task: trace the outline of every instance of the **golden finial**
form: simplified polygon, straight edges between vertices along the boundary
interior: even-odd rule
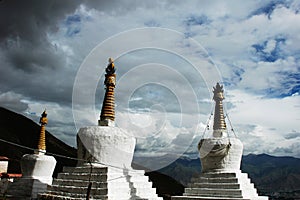
[[[214,89],[213,92],[214,94],[213,99],[216,101],[220,100],[221,101],[225,99],[223,94],[224,90],[223,91],[223,86],[222,86],[218,83],[215,85],[217,86],[212,88]]]
[[[43,113],[42,112],[41,117],[39,122],[41,125],[40,132],[40,136],[38,146],[38,151],[44,153],[42,152],[46,152],[46,148],[45,133],[45,126],[46,126],[48,122],[46,108]]]
[[[114,90],[116,83],[116,76],[115,71],[114,62],[112,58],[109,58],[108,63],[109,61],[109,63],[106,68],[105,80],[104,83],[106,87],[106,89],[101,112],[100,116],[100,120],[98,122],[99,125],[102,126],[114,126],[115,112],[115,107]]]
[[[218,82],[215,87],[212,88],[214,89],[213,92],[214,94],[213,99],[215,100],[215,104],[214,121],[213,128],[214,132],[217,131],[227,130],[226,129],[226,125],[224,115],[223,106],[222,102],[225,98],[224,97],[223,91],[224,93],[223,87]],[[217,135],[219,134],[214,134]],[[221,133],[220,135],[222,135]]]

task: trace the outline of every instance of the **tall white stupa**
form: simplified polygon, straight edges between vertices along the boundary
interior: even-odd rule
[[[210,138],[201,139],[198,145],[202,169],[201,174],[197,177],[192,178],[188,188],[186,188],[183,196],[172,197],[172,200],[212,199],[234,199],[267,200],[269,197],[262,196],[258,196],[256,189],[246,173],[241,172],[240,167],[243,150],[243,144],[238,138],[229,136],[228,134],[224,115],[223,106],[224,95],[223,86],[217,83],[213,91],[215,104],[213,128],[213,131]]]
[[[47,190],[47,186],[52,184],[52,180],[53,180],[52,176],[56,165],[56,161],[53,156],[45,155],[46,151],[46,134],[45,127],[48,122],[46,110],[42,114],[40,120],[41,127],[40,128],[40,135],[39,140],[38,147],[33,154],[26,154],[22,157],[21,162],[21,166],[22,176],[23,177],[9,185],[7,192],[8,199],[23,200],[27,200],[36,199],[38,194]]]
[[[157,196],[155,187],[153,188],[151,183],[143,170],[135,170],[131,167],[136,141],[134,137],[129,131],[116,127],[114,122],[115,118],[115,112],[114,91],[116,84],[116,78],[114,61],[110,57],[109,63],[106,69],[105,79],[104,83],[106,87],[100,118],[98,122],[98,126],[81,127],[77,135],[78,159],[78,167],[64,167],[63,172],[58,174],[58,178],[54,180],[53,185],[49,187],[47,193],[39,195],[39,199],[80,199],[138,200],[162,200],[162,198]]]

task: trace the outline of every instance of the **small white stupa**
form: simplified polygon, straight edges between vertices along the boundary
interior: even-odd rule
[[[223,87],[218,82],[213,91],[214,95],[213,98],[215,102],[214,120],[212,137],[203,139],[201,139],[198,145],[202,169],[201,174],[197,177],[192,178],[191,183],[187,189],[186,187],[183,196],[172,197],[172,200],[208,199],[234,199],[267,200],[269,197],[262,196],[258,196],[256,189],[246,173],[241,172],[240,167],[243,150],[243,143],[237,138],[229,137],[227,130],[223,109],[223,105],[222,101],[224,100]]]
[[[133,157],[136,141],[133,135],[126,130],[116,127],[114,122],[115,118],[115,114],[114,91],[116,83],[116,77],[114,63],[110,57],[109,63],[106,69],[105,81],[106,89],[101,112],[100,119],[97,126],[81,127],[77,135],[78,159],[78,167],[64,167],[63,172],[58,174],[58,178],[54,180],[53,185],[49,187],[47,193],[39,195],[39,199],[82,199],[137,200],[145,199],[146,200],[162,200],[162,198],[157,196],[155,187],[153,189],[151,183],[143,170],[136,170],[132,169],[131,164]]]
[[[46,151],[45,131],[45,127],[48,122],[46,110],[42,113],[40,120],[41,127],[40,130],[40,135],[38,147],[34,154],[26,154],[21,158],[21,164],[22,178],[14,182],[8,187],[7,196],[14,199],[36,199],[38,193],[45,192],[47,188],[47,185],[51,185],[53,180],[52,176],[56,165],[56,159],[52,156],[45,155]]]

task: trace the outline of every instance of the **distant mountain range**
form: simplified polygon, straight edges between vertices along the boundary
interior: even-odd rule
[[[292,157],[277,157],[264,154],[256,155],[250,154],[242,157],[242,161],[241,168],[242,172],[248,173],[248,174],[258,191],[259,195],[266,195],[274,199],[300,199],[300,159]],[[190,159],[186,157],[178,159],[174,162],[158,171],[162,173],[172,177],[176,180],[182,184],[186,186],[190,181],[193,176],[197,176],[201,171],[201,166],[200,159]],[[155,158],[157,162],[165,159],[162,157],[160,158]]]
[[[277,157],[264,154],[256,155],[250,154],[243,157],[242,160],[242,166],[241,164],[242,171],[247,172],[252,180],[260,191],[260,193],[276,197],[283,197],[293,199],[300,199],[300,159],[292,157]]]
[[[291,157],[277,157],[264,154],[256,155],[251,154],[242,157],[242,171],[248,173],[250,178],[254,183],[260,194],[270,196],[270,199],[300,199],[300,159]],[[180,158],[157,172],[148,172],[146,173],[157,189],[158,193],[166,199],[170,199],[170,195],[181,195],[184,189],[183,185],[187,185],[190,181],[191,177],[200,173],[201,167],[199,159],[190,159],[186,158]],[[38,124],[27,118],[21,115],[0,107],[0,138],[12,142],[32,148],[36,148],[39,136],[39,132],[40,128]],[[8,144],[0,141],[0,156],[10,157],[9,172],[14,173],[20,173],[20,168],[19,161],[24,154],[33,153],[32,151]],[[48,132],[46,132],[47,143],[46,141],[47,151],[49,152],[75,158],[77,157],[77,153],[76,149],[67,145],[52,135]],[[76,160],[67,159],[55,156],[57,163],[55,174],[62,171],[62,166],[76,166]],[[165,161],[165,157],[157,157],[155,158],[135,158],[139,163],[148,162],[161,162]],[[135,165],[136,168],[143,168]]]

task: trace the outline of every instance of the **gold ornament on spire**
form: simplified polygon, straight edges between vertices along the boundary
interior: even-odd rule
[[[214,94],[213,99],[215,102],[214,122],[213,126],[213,130],[226,130],[226,124],[224,116],[223,105],[222,101],[225,99],[224,96],[223,91],[224,93],[223,87],[218,82],[215,87],[212,89],[214,89],[213,92]]]
[[[42,112],[41,117],[39,122],[41,125],[40,132],[40,136],[38,146],[38,151],[41,152],[46,152],[46,148],[45,131],[45,126],[47,125],[48,121],[47,117],[46,108],[43,113]]]
[[[109,63],[107,67],[106,66],[106,71],[104,85],[105,83],[106,89],[105,94],[102,106],[101,114],[100,115],[100,119],[97,123],[101,126],[114,126],[115,112],[115,105],[114,90],[116,83],[116,76],[115,71],[114,62],[112,58],[109,58]]]

